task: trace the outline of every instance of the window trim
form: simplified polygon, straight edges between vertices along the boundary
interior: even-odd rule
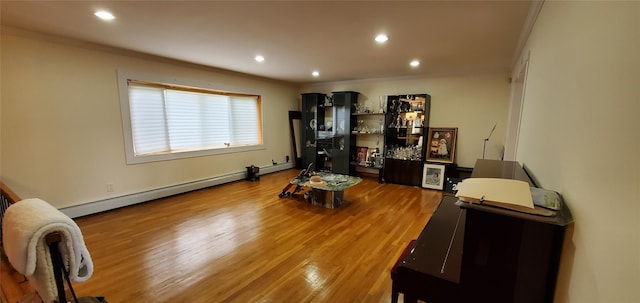
[[[223,154],[235,153],[259,150],[264,150],[265,146],[263,128],[263,108],[262,97],[260,94],[251,92],[235,93],[238,89],[229,87],[217,88],[213,88],[209,83],[199,83],[195,81],[189,80],[165,77],[158,75],[122,70],[117,70],[120,104],[126,160],[126,164],[134,164],[163,161]],[[141,84],[145,85],[170,89],[186,90],[194,92],[207,93],[214,93],[223,95],[240,96],[258,96],[258,110],[259,114],[258,121],[259,133],[262,143],[250,146],[241,146],[224,148],[190,151],[182,151],[178,152],[157,154],[135,155],[134,149],[129,100],[129,83]],[[249,90],[243,88],[244,91]]]

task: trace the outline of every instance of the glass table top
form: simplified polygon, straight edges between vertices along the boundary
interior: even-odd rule
[[[310,176],[303,176],[295,178],[290,182],[291,184],[309,187],[323,190],[334,191],[341,191],[352,186],[357,184],[363,180],[358,177],[346,175],[330,173],[322,172],[318,172],[313,174]],[[315,175],[320,176],[323,182],[313,184],[315,183],[310,182],[310,177]]]

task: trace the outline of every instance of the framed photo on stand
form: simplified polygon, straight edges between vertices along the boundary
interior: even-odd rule
[[[444,186],[445,174],[446,165],[441,164],[437,164],[425,163],[423,169],[422,187],[425,188],[440,190],[443,190]]]
[[[366,165],[368,153],[368,147],[356,147],[356,160],[357,164],[362,165]]]
[[[444,163],[454,163],[455,152],[457,136],[457,128],[429,128],[429,133],[427,139],[426,161]]]

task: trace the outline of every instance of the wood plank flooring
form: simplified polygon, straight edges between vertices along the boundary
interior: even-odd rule
[[[408,241],[417,237],[442,198],[442,192],[393,184],[379,184],[375,178],[366,178],[359,184],[345,191],[345,204],[336,209],[327,209],[305,203],[301,196],[278,199],[278,193],[299,171],[294,169],[261,176],[258,182],[240,181],[76,219],[82,231],[95,268],[93,277],[86,282],[73,284],[79,296],[105,296],[110,303],[127,302],[389,302],[391,293],[390,268]]]

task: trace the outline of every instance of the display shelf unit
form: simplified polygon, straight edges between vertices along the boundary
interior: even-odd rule
[[[358,152],[359,147],[367,147],[367,154],[364,161],[357,161],[357,155],[352,156],[352,164],[359,168],[358,172],[366,173],[378,176],[378,180],[382,181],[383,156],[382,151],[384,147],[385,115],[383,104],[378,108],[371,109],[370,102],[363,104],[357,104],[355,110],[352,114],[356,120],[355,126],[352,130],[352,134],[356,136],[357,146],[354,154]]]
[[[355,166],[351,164],[352,151],[355,147],[355,136],[350,132],[357,120],[351,114],[352,108],[357,101],[359,93],[350,91],[334,92],[330,95],[319,93],[302,93],[302,121],[304,128],[302,135],[302,163],[304,168],[313,163],[314,170],[349,175],[355,175]]]
[[[425,149],[424,138],[428,132],[431,99],[429,94],[414,94],[412,95],[397,95],[387,96],[387,102],[385,118],[384,145],[384,164],[382,172],[384,182],[416,186],[421,186],[423,165],[425,157]]]

